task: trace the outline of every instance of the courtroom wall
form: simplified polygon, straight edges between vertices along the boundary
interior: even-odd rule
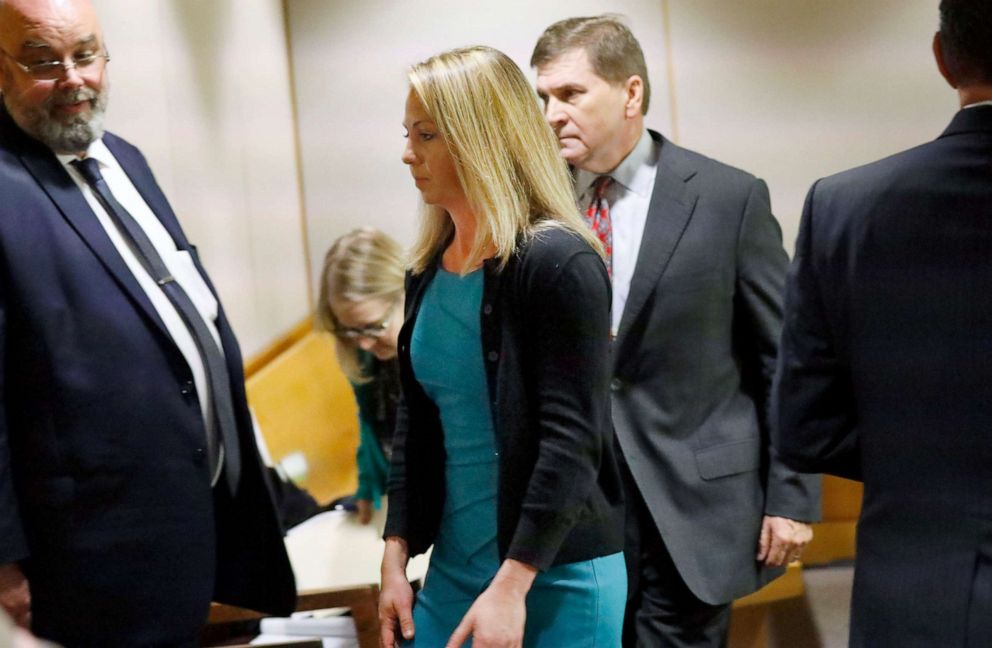
[[[645,51],[654,95],[647,125],[705,154],[752,171],[769,181],[774,211],[782,224],[786,248],[792,250],[803,200],[811,183],[821,176],[892,153],[938,135],[956,109],[955,96],[938,75],[930,51],[930,39],[937,26],[937,0],[747,0],[632,0],[607,2],[590,0],[508,0],[475,3],[435,0],[417,2],[286,0],[300,129],[304,196],[314,272],[331,240],[356,225],[372,224],[394,233],[404,244],[412,241],[416,220],[417,194],[399,157],[403,146],[401,123],[406,86],[404,67],[442,49],[481,42],[502,49],[526,69],[533,43],[545,26],[560,18],[613,11],[625,14]]]
[[[264,348],[307,315],[309,302],[287,44],[282,1],[272,0],[95,0],[112,58],[109,68],[111,95],[107,126],[142,148],[189,237],[196,246],[218,290],[247,357]]]
[[[549,23],[567,16],[619,11],[631,17],[652,64],[650,74],[659,110],[649,115],[652,127],[667,131],[662,4],[656,0],[541,0],[506,0],[487,2],[365,0],[361,1],[286,0],[299,120],[305,204],[311,244],[311,264],[317,273],[324,253],[335,237],[359,225],[371,224],[391,233],[405,245],[412,242],[416,228],[418,193],[400,157],[405,143],[401,124],[407,92],[406,67],[442,50],[467,45],[486,44],[504,51],[531,75],[527,65],[535,40]]]
[[[936,0],[750,0],[742,3],[723,0],[507,0],[473,3],[436,0],[95,0],[108,36],[112,93],[107,126],[141,146],[214,280],[248,356],[266,347],[309,313],[322,254],[335,237],[359,225],[374,224],[410,244],[416,227],[418,195],[400,158],[406,66],[442,49],[481,42],[504,50],[525,69],[534,40],[546,25],[565,16],[615,11],[624,14],[646,51],[654,97],[647,124],[689,147],[766,178],[788,250],[792,248],[804,195],[816,178],[894,152],[938,135],[955,110],[955,96],[937,75],[928,44],[937,23]]]

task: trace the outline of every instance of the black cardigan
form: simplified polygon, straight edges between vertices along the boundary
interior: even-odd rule
[[[481,322],[482,343],[499,457],[497,524],[500,559],[513,558],[543,570],[551,566],[594,558],[622,551],[624,513],[620,479],[615,460],[609,396],[610,313],[610,283],[602,260],[582,239],[562,228],[548,228],[524,243],[501,270],[495,260],[485,261]],[[410,339],[422,298],[440,263],[440,256],[422,275],[407,274],[406,319],[400,333],[398,349],[402,391],[395,432],[385,536],[399,536],[407,541],[411,556],[427,551],[438,533],[445,495],[445,453],[439,412],[414,377],[410,359]]]

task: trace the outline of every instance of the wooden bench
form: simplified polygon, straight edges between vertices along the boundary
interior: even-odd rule
[[[332,338],[328,334],[316,331],[309,317],[270,349],[246,364],[246,388],[249,403],[262,431],[271,458],[277,463],[290,454],[299,453],[306,459],[307,473],[298,483],[321,502],[354,492],[357,486],[356,452],[358,443],[357,408],[350,385],[338,366]],[[307,611],[335,607],[348,607],[354,619],[360,647],[373,648],[378,645],[378,584],[363,585],[305,590],[299,593],[297,611]],[[215,603],[211,609],[208,626],[204,633],[205,645],[220,643],[229,645],[237,630],[265,616],[259,612]]]
[[[305,477],[297,482],[322,503],[354,492],[357,487],[356,451],[359,437],[356,405],[351,387],[338,365],[331,335],[313,330],[309,319],[297,326],[276,354],[268,354],[262,362],[248,363],[246,384],[248,400],[262,431],[272,459],[277,463],[290,454],[301,453],[306,460],[307,468]]]
[[[793,562],[788,567],[785,574],[771,582],[760,590],[735,601],[732,607],[728,648],[767,648],[769,640],[769,622],[775,606],[783,602],[801,597],[805,590],[802,578],[802,570],[800,562]]]
[[[842,560],[852,560],[855,555],[856,525],[860,514],[863,491],[862,483],[824,474],[822,485],[822,522],[813,525],[814,538],[803,554],[803,563],[808,564],[822,564]]]

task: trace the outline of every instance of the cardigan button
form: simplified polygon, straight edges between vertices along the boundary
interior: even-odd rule
[[[613,378],[610,383],[610,387],[611,391],[615,392],[619,392],[624,388],[624,384],[621,380],[617,378]]]
[[[493,309],[492,305],[488,303],[486,304],[485,304],[483,308],[483,312],[485,315],[489,315],[492,313]]]
[[[494,351],[490,351],[487,355],[488,360],[491,362],[495,362],[498,360],[499,356],[498,352]]]

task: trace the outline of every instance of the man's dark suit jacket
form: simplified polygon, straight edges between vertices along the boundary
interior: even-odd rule
[[[969,628],[992,634],[992,609],[973,608],[977,555],[992,558],[992,107],[976,107],[959,111],[945,132],[935,141],[866,166],[818,181],[809,192],[788,284],[784,330],[776,395],[780,457],[797,469],[864,479],[864,501],[858,532],[851,632],[851,646],[968,647]]]
[[[771,213],[767,186],[756,177],[680,147],[649,130],[661,149],[647,220],[629,294],[614,345],[613,414],[616,433],[624,455],[662,537],[684,581],[700,600],[719,605],[756,590],[783,570],[763,568],[755,559],[763,514],[811,522],[819,517],[819,478],[800,476],[783,466],[770,451],[766,411],[775,364],[781,317],[781,297],[788,260],[782,247],[780,228]]]
[[[263,477],[246,404],[239,347],[222,312],[216,321],[229,369],[244,463],[239,492],[232,499],[222,478],[213,494],[205,450],[205,431],[189,366],[72,179],[51,151],[20,131],[5,111],[0,111],[0,526],[0,564],[19,560],[30,582],[35,632],[70,646],[150,646],[194,640],[213,599],[284,614],[294,606],[295,588],[281,533]],[[109,133],[103,140],[180,248],[196,256],[139,150]]]

